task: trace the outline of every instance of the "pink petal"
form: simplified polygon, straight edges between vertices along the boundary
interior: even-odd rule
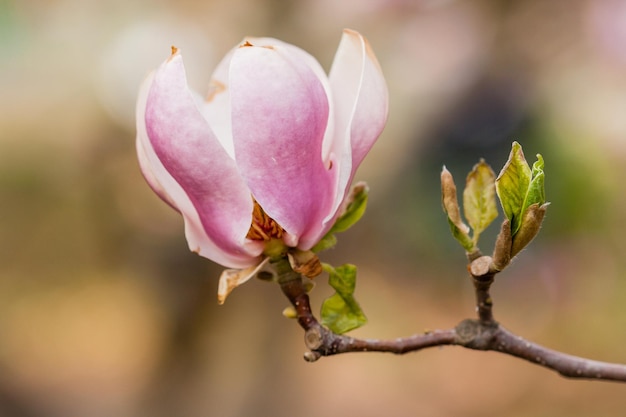
[[[232,130],[229,71],[232,57],[241,45],[248,43],[257,46],[279,46],[287,51],[295,59],[303,61],[318,77],[326,93],[330,98],[330,87],[326,73],[317,60],[305,51],[295,46],[273,38],[266,38],[246,37],[220,61],[212,75],[203,112],[215,134],[230,155],[234,158],[234,145],[232,141]],[[335,133],[332,128],[327,128],[326,137],[331,136]],[[333,113],[331,108],[328,125],[332,124]],[[324,144],[330,143],[330,139],[325,139]],[[322,154],[327,155],[328,151]]]
[[[335,109],[335,137],[331,149],[331,154],[338,158],[340,176],[335,204],[336,209],[344,199],[356,170],[379,136],[386,123],[388,111],[388,90],[380,66],[367,40],[357,32],[350,30],[345,30],[339,46],[329,75]]]
[[[144,172],[161,186],[162,193],[184,215],[186,235],[190,249],[225,266],[240,268],[258,263],[262,247],[257,242],[247,242],[245,238],[251,222],[252,202],[249,190],[239,175],[234,162],[216,139],[207,122],[198,109],[193,94],[188,89],[182,57],[176,52],[155,72],[147,94],[143,94],[138,105],[138,148],[143,150]]]
[[[213,72],[209,85],[209,91],[202,109],[205,117],[222,146],[227,152],[231,159],[234,159],[234,146],[232,138],[232,124],[231,115],[230,92],[228,76],[230,63],[235,50],[233,49],[224,57]]]
[[[140,168],[144,177],[150,186],[160,198],[177,211],[178,210],[173,200],[169,195],[153,171],[151,159],[148,155],[148,152],[154,153],[150,144],[145,124],[145,104],[147,100],[148,93],[154,77],[154,73],[151,73],[141,85],[137,103],[137,132],[136,149]],[[169,188],[178,185],[174,182],[173,184],[169,184]],[[173,180],[170,176],[166,181]],[[157,159],[156,163],[161,164]],[[146,146],[148,146],[148,151],[146,151]]]
[[[297,60],[304,63],[314,72],[324,89],[325,93],[328,98],[328,104],[329,108],[327,125],[322,147],[322,158],[326,166],[330,166],[329,152],[334,133],[334,106],[332,98],[331,89],[327,74],[317,60],[311,55],[302,49],[298,47],[273,38],[256,38],[248,37],[243,40],[257,46],[281,46],[291,56],[293,60]]]
[[[309,66],[310,59],[302,59],[301,53],[293,53],[293,49],[278,45],[269,47],[243,46],[236,51],[231,61],[230,80],[235,157],[241,173],[261,207],[289,233],[301,239],[299,247],[306,249],[316,242],[310,242],[310,236],[319,234],[322,223],[333,203],[335,192],[335,170],[327,167],[322,159],[322,146],[329,115],[328,98],[318,72]]]

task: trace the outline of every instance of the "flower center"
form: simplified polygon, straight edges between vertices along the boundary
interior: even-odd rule
[[[252,240],[268,241],[272,239],[282,239],[284,231],[282,227],[274,220],[266,214],[257,201],[253,199],[254,207],[253,205],[252,220],[251,225],[246,237]]]

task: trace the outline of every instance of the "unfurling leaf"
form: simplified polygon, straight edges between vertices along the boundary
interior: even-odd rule
[[[317,253],[334,247],[337,243],[337,239],[335,235],[331,233],[327,233],[311,250],[312,252]]]
[[[460,210],[457,198],[457,192],[453,177],[444,165],[441,174],[442,198],[442,203],[444,211],[448,216],[451,222],[457,226],[459,230],[466,234],[469,233],[469,227],[461,220]]]
[[[545,179],[543,157],[538,154],[536,161],[531,169],[526,160],[519,144],[514,141],[511,153],[507,162],[496,180],[496,190],[510,225],[505,222],[498,238],[494,252],[494,265],[500,270],[535,237],[541,226],[548,205],[545,201],[545,191],[544,187]]]
[[[513,142],[512,149],[508,160],[496,180],[496,190],[504,211],[507,217],[511,222],[512,237],[519,231],[522,224],[522,219],[528,208],[534,204],[543,205],[545,202],[545,195],[544,184],[545,180],[544,167],[544,162],[542,156],[538,154],[537,161],[533,164],[532,171],[524,156],[521,145],[517,142]]]
[[[448,217],[448,220],[451,232],[453,236],[461,245],[467,252],[471,252],[476,248],[473,241],[468,234],[463,231]]]
[[[368,321],[353,295],[356,283],[356,266],[348,264],[335,268],[327,264],[323,264],[323,268],[329,275],[329,283],[333,289],[337,292],[324,301],[321,308],[321,322],[335,333],[342,334],[362,326]]]
[[[473,231],[473,241],[476,245],[479,236],[491,223],[498,215],[495,190],[495,174],[489,165],[485,161],[481,159],[479,163],[474,166],[472,170],[468,175],[466,181],[466,186],[463,193],[463,206],[465,217]]]
[[[469,228],[463,221],[460,214],[460,210],[457,198],[456,186],[451,173],[444,166],[441,175],[442,199],[442,204],[444,211],[447,215],[449,224],[453,237],[462,245],[465,250],[469,252],[474,249],[474,243],[469,235]]]
[[[524,204],[531,180],[532,172],[524,156],[521,146],[518,142],[513,142],[512,150],[506,163],[496,180],[496,190],[506,217],[511,221],[512,236],[517,232],[521,224],[521,216]]]
[[[345,211],[341,214],[332,227],[316,245],[311,250],[316,253],[334,247],[337,242],[335,234],[345,231],[355,224],[363,215],[366,209],[368,197],[369,189],[365,182],[358,182],[353,188],[346,202]]]
[[[502,271],[510,262],[512,257],[511,253],[512,245],[512,240],[510,223],[509,219],[504,219],[504,220],[501,226],[501,230],[497,237],[492,258],[494,267],[498,271]]]
[[[369,191],[369,188],[365,182],[359,182],[352,189],[347,201],[346,209],[337,220],[329,232],[335,233],[339,233],[347,230],[359,220],[363,215],[365,211],[367,203]]]
[[[534,204],[543,205],[545,202],[545,184],[544,164],[543,157],[539,154],[537,154],[537,160],[533,165],[532,170],[531,181],[529,186],[522,213],[525,213],[530,206]]]
[[[539,205],[538,203],[534,203],[527,209],[523,216],[522,225],[513,239],[511,251],[511,257],[515,256],[518,253],[526,246],[528,245],[537,234],[540,228],[547,209],[548,204]]]

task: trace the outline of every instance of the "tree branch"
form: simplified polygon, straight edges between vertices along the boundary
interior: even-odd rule
[[[555,371],[563,376],[571,378],[626,382],[626,365],[601,362],[574,356],[546,348],[515,335],[498,324],[491,314],[491,303],[486,303],[481,314],[480,299],[486,295],[488,299],[488,287],[476,288],[477,295],[479,319],[465,319],[454,328],[447,330],[437,330],[407,337],[387,340],[373,339],[362,339],[336,334],[320,324],[312,312],[308,295],[300,277],[293,274],[289,280],[279,280],[282,291],[294,306],[299,324],[305,331],[305,344],[310,350],[303,355],[307,361],[313,362],[324,356],[353,352],[387,352],[397,354],[403,354],[437,346],[454,345],[476,350],[495,351],[514,356]]]
[[[590,379],[609,381],[626,382],[626,365],[592,360],[567,354],[547,348],[524,339],[512,333],[500,326],[496,334],[490,349],[514,356],[553,370],[565,377],[571,378]]]
[[[336,334],[320,324],[312,313],[309,298],[301,278],[298,278],[279,283],[283,292],[291,302],[295,309],[298,322],[305,331],[305,344],[312,351],[305,353],[305,360],[313,362],[323,356],[329,356],[342,353],[374,351],[401,354],[435,346],[449,345],[456,344],[457,336],[455,329],[435,331],[392,340],[370,339],[360,339],[348,336]]]
[[[473,284],[475,289],[477,312],[480,320],[485,323],[489,323],[494,322],[493,312],[492,311],[493,303],[489,291],[491,286],[494,281],[496,272],[493,267],[492,257],[486,256],[479,256],[474,259],[470,256],[467,257],[472,261],[468,268],[473,280]]]

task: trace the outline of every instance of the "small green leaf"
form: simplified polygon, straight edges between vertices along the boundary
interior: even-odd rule
[[[510,235],[504,235],[505,229],[502,230],[501,235],[507,237],[506,242],[512,242],[510,246],[510,253],[500,256],[504,261],[500,262],[501,266],[506,266],[505,261],[513,257],[523,249],[537,234],[541,226],[548,205],[545,201],[545,186],[544,162],[543,158],[539,153],[536,161],[531,169],[525,159],[520,145],[514,141],[510,157],[502,171],[496,180],[496,189],[502,205],[510,222]]]
[[[323,264],[323,268],[329,275],[329,283],[333,289],[337,292],[324,301],[321,308],[321,323],[337,334],[342,334],[354,329],[360,327],[366,323],[367,319],[353,295],[356,283],[356,266],[348,264],[335,268],[327,264]]]
[[[514,236],[511,249],[511,257],[515,256],[519,252],[532,241],[539,231],[547,209],[548,204],[539,205],[538,202],[534,204],[530,205],[523,215],[522,225],[516,235]]]
[[[462,246],[466,251],[470,252],[474,250],[474,243],[469,236],[469,228],[463,221],[460,214],[460,210],[457,198],[457,193],[456,188],[452,174],[451,174],[444,165],[441,174],[442,202],[443,209],[447,216],[448,222],[453,236]]]
[[[533,164],[532,171],[532,178],[536,177],[539,173],[543,173],[544,167],[544,162],[543,158],[541,154],[537,154],[536,157],[537,157],[537,161]]]
[[[443,210],[447,214],[449,221],[453,223],[461,232],[466,234],[469,233],[469,228],[463,221],[460,214],[460,210],[458,202],[456,186],[452,175],[444,165],[441,174],[442,202]]]
[[[471,252],[475,249],[475,245],[473,241],[468,234],[463,231],[448,217],[448,222],[453,236],[461,245],[467,252]]]
[[[465,217],[473,231],[473,243],[477,244],[479,235],[489,226],[498,215],[495,188],[495,174],[491,168],[482,158],[479,163],[474,166],[472,170],[468,175],[466,181],[466,186],[463,193],[463,206]]]
[[[331,233],[327,233],[311,250],[312,252],[317,253],[331,248],[335,246],[337,242],[337,239],[335,235]]]
[[[352,226],[361,219],[366,209],[369,190],[367,184],[363,182],[358,182],[353,188],[347,202],[346,208],[343,214],[337,219],[332,227],[324,236],[311,250],[316,253],[334,247],[337,241],[335,234],[348,230]]]
[[[512,150],[506,163],[502,170],[496,179],[496,190],[505,214],[510,221],[513,235],[518,231],[521,224],[523,210],[532,176],[531,169],[524,156],[521,146],[518,142],[513,142]]]
[[[345,231],[357,222],[358,222],[365,212],[368,198],[369,189],[365,183],[361,182],[354,186],[349,197],[345,212],[339,217],[331,229],[329,233],[339,233]]]
[[[545,186],[544,162],[541,155],[537,153],[537,161],[533,164],[532,173],[532,178],[529,186],[528,191],[523,208],[522,213],[526,213],[527,208],[534,204],[543,205],[545,202]]]

